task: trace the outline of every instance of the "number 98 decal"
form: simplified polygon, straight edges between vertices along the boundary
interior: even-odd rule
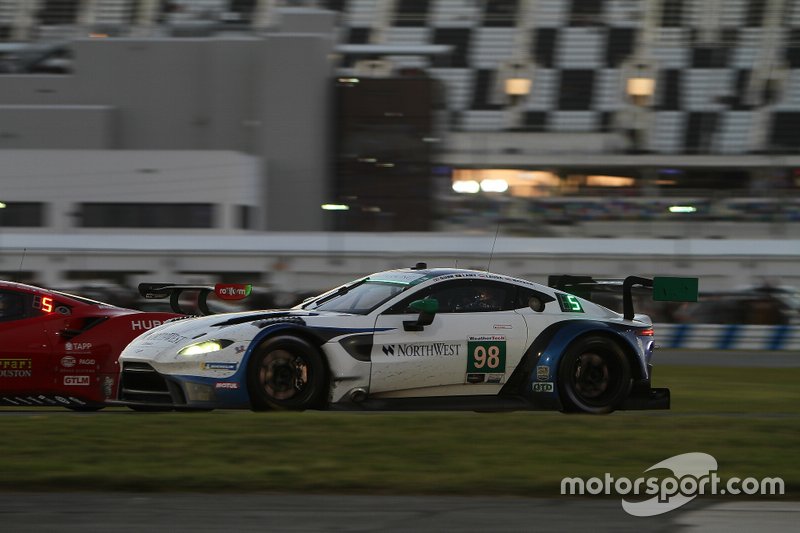
[[[506,347],[506,341],[504,336],[490,336],[481,336],[469,337],[467,346],[468,352],[467,373],[505,373]]]

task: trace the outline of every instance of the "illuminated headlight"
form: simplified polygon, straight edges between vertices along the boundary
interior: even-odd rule
[[[189,345],[178,351],[178,355],[190,356],[197,355],[219,351],[233,343],[231,340],[213,340],[209,341],[205,341]]]

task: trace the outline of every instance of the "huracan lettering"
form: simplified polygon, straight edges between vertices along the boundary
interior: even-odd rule
[[[151,320],[132,320],[131,325],[132,331],[142,330],[142,331],[151,329],[162,324],[163,322],[159,320]]]

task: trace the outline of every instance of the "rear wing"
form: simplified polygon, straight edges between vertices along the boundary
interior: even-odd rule
[[[197,292],[197,305],[200,312],[207,316],[214,313],[209,309],[207,300],[209,295],[213,292],[215,296],[223,300],[242,300],[251,294],[252,286],[248,284],[217,284],[212,286],[200,285],[161,283],[140,283],[138,289],[141,296],[147,299],[160,299],[169,297],[172,310],[177,313],[184,314],[190,314],[183,310],[180,304],[180,297],[185,292]]]
[[[629,276],[623,279],[595,279],[589,276],[557,275],[550,275],[548,279],[548,286],[590,300],[591,293],[596,291],[617,292],[621,290],[623,297],[623,317],[629,321],[635,317],[632,294],[635,287],[652,291],[652,297],[654,301],[697,302],[699,278],[667,277],[661,277],[647,278],[635,276]]]

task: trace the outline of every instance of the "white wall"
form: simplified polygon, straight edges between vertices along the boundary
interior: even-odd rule
[[[63,232],[84,231],[75,227],[73,215],[79,202],[149,203],[210,203],[219,205],[223,212],[218,229],[226,231],[237,230],[233,213],[238,205],[252,206],[263,219],[261,167],[259,158],[232,151],[149,150],[0,150],[0,202],[44,202],[48,214],[47,227],[26,230],[36,232]],[[120,232],[117,227],[107,232]]]
[[[254,284],[296,291],[321,290],[372,272],[415,265],[420,260],[432,266],[485,269],[545,283],[549,274],[587,274],[603,277],[670,275],[700,277],[700,290],[716,290],[756,283],[766,278],[781,284],[800,286],[800,242],[791,240],[669,240],[647,239],[543,239],[499,237],[492,250],[494,235],[338,233],[277,233],[227,236],[162,234],[29,234],[0,232],[0,277],[10,278],[19,269],[24,254],[23,271],[36,271],[44,284],[57,285],[64,272],[72,270],[138,272],[135,281],[204,281],[210,278],[225,280],[226,273],[252,272]]]

